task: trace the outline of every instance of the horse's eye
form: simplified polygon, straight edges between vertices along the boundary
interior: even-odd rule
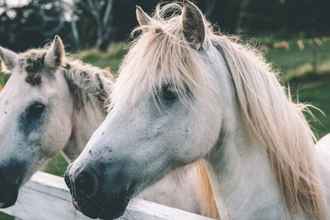
[[[34,102],[26,108],[24,112],[21,115],[19,121],[19,127],[25,134],[29,134],[32,131],[40,127],[41,126],[46,114],[46,105],[40,102]]]
[[[173,87],[167,85],[162,88],[160,96],[161,96],[161,99],[166,101],[169,102],[175,101],[178,97],[178,96],[177,92],[173,89]]]
[[[43,103],[39,102],[35,102],[33,103],[28,107],[27,111],[27,115],[28,117],[26,118],[33,118],[35,119],[40,117],[45,110],[46,106]]]

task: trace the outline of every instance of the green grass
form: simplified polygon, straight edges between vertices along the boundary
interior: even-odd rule
[[[66,168],[68,164],[60,153],[58,154],[57,154],[55,158],[48,162],[44,169],[44,171],[45,171],[54,175],[61,176],[63,176],[65,169]]]
[[[4,214],[0,212],[0,220],[14,220],[14,218],[10,216]]]
[[[313,115],[307,114],[307,118],[311,125],[318,139],[329,133],[330,133],[330,75],[321,75],[323,76],[311,77],[307,77],[304,79],[295,80],[292,84],[294,84],[294,93],[295,98],[304,103],[313,105],[315,108],[310,109]]]
[[[295,38],[287,40],[281,39],[273,40],[273,41],[262,39],[260,41],[268,45],[274,45],[278,42],[287,42],[289,47],[287,49],[283,48],[269,48],[265,50],[265,54],[268,61],[279,71],[282,81],[289,85],[294,96],[294,99],[314,106],[320,110],[311,109],[315,117],[307,116],[317,137],[319,138],[330,132],[330,37],[321,37],[323,38],[311,39],[305,39]],[[303,47],[298,46],[299,42]]]
[[[284,81],[287,81],[307,75],[319,75],[326,74],[330,73],[330,37],[324,37],[320,38],[311,38],[307,39],[295,38],[287,40],[283,39],[277,39],[277,40],[266,38],[256,38],[249,41],[256,42],[260,45],[268,45],[268,47],[261,47],[265,52],[267,59],[273,64],[274,68],[279,69],[281,76]],[[288,47],[287,49],[283,48],[268,48],[274,46],[279,43],[287,43]],[[300,44],[302,47],[297,46]]]
[[[74,57],[76,57],[84,61],[92,64],[99,67],[105,68],[110,67],[113,71],[117,71],[122,59],[126,52],[128,47],[127,44],[121,43],[117,43],[112,45],[109,51],[110,52],[100,52],[96,50],[92,49],[90,50],[86,50],[74,55]]]
[[[257,43],[264,50],[267,60],[273,64],[274,68],[278,69],[283,82],[288,83],[292,89],[294,96],[302,102],[306,102],[313,105],[321,110],[324,114],[320,113],[319,111],[313,110],[316,118],[308,117],[317,136],[320,137],[330,132],[330,117],[330,102],[330,37],[326,37],[315,40],[311,39],[302,39],[298,38],[286,39],[275,39],[268,37],[259,37],[255,39],[249,39],[253,44]],[[108,53],[101,53],[95,50],[89,50],[83,51],[77,54],[72,55],[84,61],[103,68],[111,67],[112,71],[117,71],[123,57],[127,50],[127,45],[122,43],[120,44],[114,44]],[[45,166],[46,171],[55,175],[62,176],[67,164],[60,154]],[[287,42],[289,47],[287,49],[279,48],[274,48],[278,42],[283,42]],[[5,79],[0,74],[0,85]],[[3,218],[0,213],[0,220],[10,220],[7,218]],[[298,43],[303,44],[303,48],[298,46]]]

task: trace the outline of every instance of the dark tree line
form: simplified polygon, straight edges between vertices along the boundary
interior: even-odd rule
[[[56,34],[60,34],[72,50],[95,47],[101,50],[106,50],[112,41],[126,40],[136,24],[135,13],[135,5],[140,5],[150,14],[160,0],[41,0],[31,0],[25,5],[10,5],[7,0],[0,0],[0,45],[17,50],[22,50],[33,47],[41,47]],[[287,34],[303,32],[307,34],[321,34],[330,33],[330,0],[324,0],[203,0],[192,0],[198,4],[212,23],[216,23],[222,31],[232,33],[269,33],[273,32]]]
[[[31,0],[30,4],[13,6],[9,4],[6,0],[2,0],[0,3],[0,44],[17,50],[28,48],[31,43],[35,46],[40,46],[46,42],[45,40],[50,38],[55,34],[61,32],[65,35],[65,27],[69,24],[64,20],[63,8],[64,6],[62,1],[42,0]]]

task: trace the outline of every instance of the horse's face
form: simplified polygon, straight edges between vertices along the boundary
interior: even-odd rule
[[[6,207],[15,203],[20,185],[25,181],[49,158],[63,148],[69,137],[71,129],[72,102],[68,87],[63,74],[58,73],[58,67],[62,61],[63,57],[63,46],[61,40],[56,38],[48,51],[32,51],[22,54],[15,54],[14,52],[1,48],[0,53],[11,75],[8,81],[0,94],[0,194],[0,207]]]
[[[125,79],[125,75],[120,75],[113,95],[114,106],[110,114],[94,134],[88,143],[84,151],[68,170],[66,180],[72,192],[77,205],[82,212],[91,217],[98,217],[112,219],[122,215],[131,197],[142,191],[146,187],[158,180],[172,170],[178,167],[203,157],[211,150],[217,140],[220,128],[221,120],[220,114],[209,106],[206,101],[211,99],[206,91],[194,92],[184,86],[176,85],[174,80],[168,80],[172,83],[163,82],[156,91],[139,93],[133,105],[121,101],[117,102],[120,98],[115,96],[122,96],[118,89],[121,85],[130,87],[130,83],[135,83],[136,87],[148,87],[145,85],[141,85],[139,80],[134,81],[134,73]],[[200,12],[195,6],[189,3],[184,10],[186,14],[193,13],[200,19],[202,19]],[[196,47],[204,43],[197,40]],[[202,20],[197,20],[198,24],[204,24]],[[157,70],[149,74],[157,74]],[[180,98],[185,96],[185,102]],[[192,68],[187,64],[186,69]],[[150,87],[157,87],[155,84]],[[140,16],[138,20],[143,20]],[[129,51],[128,60],[131,53]]]

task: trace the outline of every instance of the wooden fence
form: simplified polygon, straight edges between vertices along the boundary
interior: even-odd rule
[[[25,220],[88,220],[89,218],[83,215],[74,209],[71,203],[71,196],[62,178],[41,172],[37,172],[32,178],[21,190],[18,200],[15,206],[7,209],[0,209],[1,212],[14,216],[18,219]],[[180,210],[168,207],[154,203],[138,199],[134,199],[130,204],[124,216],[119,219],[122,220],[210,220],[212,219],[201,216]]]

